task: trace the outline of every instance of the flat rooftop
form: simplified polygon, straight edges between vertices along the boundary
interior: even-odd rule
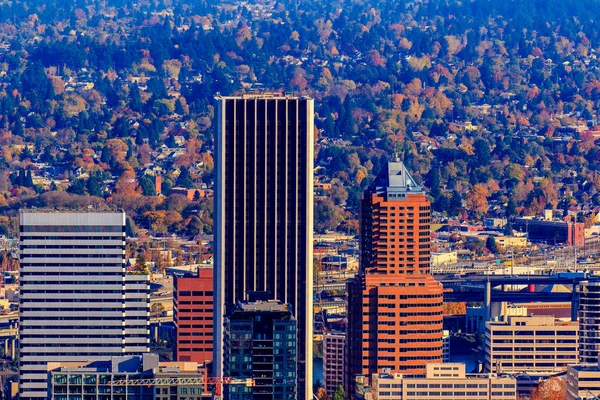
[[[600,372],[600,364],[595,364],[592,363],[588,364],[580,364],[570,365],[569,367],[581,372]],[[600,381],[600,374],[598,378]]]
[[[275,300],[271,300],[267,301],[245,302],[241,303],[241,310],[246,311],[254,312],[255,311],[274,311],[285,312],[289,311],[288,305]]]
[[[307,96],[297,96],[292,93],[266,92],[261,93],[245,93],[237,95],[230,95],[226,96],[218,94],[215,97],[215,99],[220,100],[230,100],[232,99],[237,100],[272,99],[288,99],[292,100],[299,99],[312,100],[312,98]]]

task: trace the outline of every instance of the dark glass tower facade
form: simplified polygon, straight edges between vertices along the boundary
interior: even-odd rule
[[[215,371],[222,374],[223,323],[226,309],[247,298],[247,293],[257,291],[268,292],[270,298],[290,305],[292,313],[297,321],[298,398],[303,399],[312,394],[312,269],[313,213],[314,104],[313,99],[273,94],[253,94],[230,97],[217,97],[216,119],[215,238],[215,337],[216,344],[214,357]]]
[[[276,301],[245,302],[240,303],[225,317],[224,372],[226,376],[236,379],[250,379],[253,383],[249,386],[234,384],[224,386],[225,400],[288,400],[297,398],[296,321],[291,314],[289,306]]]

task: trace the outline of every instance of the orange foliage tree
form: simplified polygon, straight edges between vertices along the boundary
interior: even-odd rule
[[[469,210],[485,214],[489,207],[487,199],[488,195],[487,189],[484,185],[480,184],[475,184],[471,189],[467,195],[466,201],[467,207]]]
[[[540,381],[537,387],[532,390],[531,395],[531,400],[566,400],[566,383],[563,379],[556,377],[552,377],[545,380]]]
[[[466,303],[462,302],[455,302],[449,303],[445,302],[444,305],[444,314],[447,315],[462,315],[466,314]]]

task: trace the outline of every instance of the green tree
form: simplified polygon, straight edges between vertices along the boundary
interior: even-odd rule
[[[184,167],[182,167],[181,166],[180,173],[177,179],[176,184],[178,187],[182,187],[190,189],[194,186],[194,183],[192,179],[188,169]]]
[[[201,199],[200,195],[200,191],[198,190],[197,189],[194,193],[193,200],[195,202],[199,202]]]
[[[517,214],[516,206],[515,202],[511,199],[509,199],[507,203],[507,207],[506,210],[508,217],[513,216]]]
[[[453,191],[453,192],[448,205],[448,212],[453,216],[458,214],[462,208],[462,198],[461,194],[457,191]]]
[[[162,79],[158,77],[153,77],[147,82],[148,91],[158,98],[164,98],[168,97],[167,89]]]
[[[170,178],[165,176],[162,181],[161,186],[161,193],[166,196],[168,196],[170,193],[171,189],[173,186],[173,182]]]
[[[87,181],[86,186],[88,192],[91,196],[95,196],[102,197],[103,195],[103,183],[102,174],[98,172],[93,174],[89,177]]]
[[[433,198],[436,202],[441,195],[441,177],[440,173],[439,168],[432,168],[431,172],[431,176],[430,189],[429,193]]]
[[[491,153],[490,148],[488,143],[485,139],[481,138],[477,138],[473,144],[474,156],[473,162],[476,167],[481,166],[486,166],[490,164],[491,158]]]
[[[346,96],[343,104],[343,108],[341,109],[339,122],[340,126],[340,132],[342,136],[347,138],[353,136],[355,132],[355,125],[353,115],[354,108],[354,104],[350,96]]]
[[[133,237],[134,235],[133,229],[131,223],[131,221],[129,217],[127,217],[126,220],[126,226],[125,228],[127,237]]]
[[[336,390],[333,397],[333,400],[347,400],[347,397],[345,392],[342,386],[340,385]]]
[[[142,192],[143,196],[155,196],[156,194],[155,186],[154,181],[150,176],[146,175],[144,175],[140,180],[140,185]]]
[[[186,114],[185,111],[181,98],[178,98],[175,102],[175,113],[179,114],[180,115],[184,115]]]
[[[499,250],[499,249],[496,242],[494,237],[489,235],[486,241],[486,248],[493,254],[498,254]]]
[[[86,191],[85,179],[76,179],[73,183],[68,189],[67,191],[74,194],[81,195],[85,195]]]
[[[131,110],[137,112],[141,112],[143,109],[143,105],[144,105],[141,99],[141,93],[137,83],[132,84],[130,87],[129,97],[130,101],[130,106]]]
[[[30,169],[29,169],[25,172],[24,185],[24,186],[33,188],[34,186],[32,178],[32,173]]]

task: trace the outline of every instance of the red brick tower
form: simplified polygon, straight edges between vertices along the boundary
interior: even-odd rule
[[[348,329],[346,351],[346,370],[345,377],[347,393],[354,398],[354,381],[356,375],[369,375],[389,367],[392,371],[413,374],[425,373],[425,363],[442,362],[443,287],[430,276],[430,206],[423,189],[414,181],[402,162],[389,162],[365,192],[361,206],[361,218],[360,273],[348,285]]]
[[[213,355],[213,324],[214,320],[213,289],[213,268],[199,268],[197,274],[189,274],[174,277],[174,318],[176,329],[175,357],[177,361],[189,361],[201,364],[212,361]]]

